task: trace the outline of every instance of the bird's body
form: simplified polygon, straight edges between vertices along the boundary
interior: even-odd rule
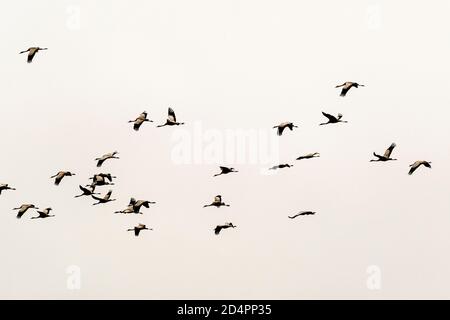
[[[117,151],[113,151],[115,152],[105,154],[101,157],[95,159],[97,162],[97,167],[101,167],[104,162],[109,159],[119,159],[119,157],[115,156],[119,153]]]
[[[280,165],[276,165],[268,169],[271,170],[275,170],[284,168],[288,168],[293,167],[293,165],[287,164],[278,164]]]
[[[295,125],[291,122],[284,122],[278,125],[273,127],[277,129],[277,132],[278,136],[281,136],[283,132],[286,128],[289,128],[292,132],[293,128],[297,128],[299,127]]]
[[[325,123],[321,123],[320,125],[324,125],[336,123],[347,123],[347,121],[341,120],[341,119],[343,115],[340,112],[337,116],[337,117],[330,114],[324,113],[326,112],[322,112],[322,113],[328,120],[329,121]]]
[[[33,47],[31,47],[26,50],[20,52],[20,54],[27,53],[28,51],[27,62],[30,63],[31,63],[34,57],[37,52],[43,50],[47,50],[47,48]]]
[[[220,235],[218,234],[220,233],[222,229],[233,228],[237,227],[231,223],[226,223],[222,225],[218,225],[214,228],[214,232],[216,235]]]
[[[18,210],[17,216],[15,216],[19,219],[28,211],[26,210],[33,209],[40,209],[33,204],[23,204],[19,207],[15,208],[12,209],[14,210]]]
[[[313,215],[317,212],[309,211],[302,211],[292,216],[288,216],[288,218],[293,219],[297,218],[299,216],[309,215]]]
[[[50,177],[51,179],[55,178],[54,184],[57,185],[59,185],[62,180],[65,176],[73,176],[76,174],[69,171],[61,171],[56,174]]]
[[[105,196],[101,198],[94,195],[91,195],[92,198],[98,201],[92,205],[96,205],[106,203],[117,200],[115,199],[111,199],[112,190],[109,190],[105,195]]]
[[[216,195],[218,196],[215,196],[214,200],[211,204],[205,205],[202,207],[207,207],[214,206],[218,208],[222,206],[226,206],[228,207],[231,205],[225,204],[223,201],[222,203],[222,199],[221,195]]]
[[[134,231],[135,236],[138,236],[141,230],[154,230],[150,228],[145,227],[147,226],[143,224],[139,224],[133,228],[129,229],[126,230],[129,231]]]
[[[374,152],[373,151],[373,155],[378,159],[373,159],[369,161],[372,162],[377,162],[381,161],[382,162],[398,160],[391,157],[392,152],[396,146],[396,144],[394,143],[392,143],[383,155],[379,155]]]
[[[134,120],[127,121],[130,123],[132,122],[134,123],[133,128],[136,131],[138,131],[141,125],[145,122],[153,122],[153,121],[147,118],[147,113],[148,112],[144,111]]]
[[[75,198],[83,196],[89,196],[97,194],[100,194],[93,191],[95,191],[95,185],[89,185],[86,187],[79,185],[79,187],[82,192],[82,194],[78,195],[75,196]]]
[[[315,153],[310,153],[299,157],[295,160],[309,159],[313,158],[320,157],[320,154],[317,152],[313,152]]]
[[[346,96],[347,92],[353,87],[358,88],[359,86],[364,87],[364,85],[356,83],[357,82],[345,82],[345,83],[341,85],[338,85],[334,88],[338,88],[342,87],[342,89],[340,95],[341,96],[343,97]]]
[[[237,171],[233,168],[228,167],[220,166],[221,172],[219,174],[215,174],[214,177],[217,176],[224,174],[226,174],[234,172],[239,172]]]
[[[38,211],[36,212],[40,215],[36,217],[31,217],[31,219],[45,218],[54,217],[54,215],[50,215],[50,211],[53,209],[49,207],[50,208],[46,208],[42,211]]]
[[[428,168],[431,168],[431,163],[430,161],[420,160],[419,161],[415,161],[414,163],[410,165],[410,169],[408,173],[410,175],[411,175],[422,165]]]
[[[169,107],[168,110],[168,116],[166,121],[167,122],[161,125],[156,126],[158,127],[169,126],[180,125],[184,125],[184,123],[182,122],[177,122],[175,113],[173,109]]]
[[[16,189],[9,186],[9,184],[0,184],[0,195],[2,191],[9,190],[16,190]]]

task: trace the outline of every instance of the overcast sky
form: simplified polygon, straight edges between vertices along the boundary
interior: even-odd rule
[[[30,1],[0,3],[1,67],[0,81],[1,181],[18,189],[0,194],[1,255],[0,298],[122,298],[169,299],[450,298],[450,232],[449,109],[450,3],[446,1],[316,1],[312,2],[239,0],[168,1]],[[96,172],[110,172],[118,177],[112,187],[114,202],[94,207],[89,197],[73,198]],[[18,220],[11,209],[25,202],[54,209],[55,218],[31,220],[34,209]],[[131,196],[158,202],[141,215],[113,215],[114,211],[125,208]],[[393,155],[398,161],[371,164],[372,152],[382,153],[393,142],[398,143]],[[320,111],[343,114],[347,124],[317,126],[325,120]],[[127,122],[146,110],[154,123],[144,123],[138,133]],[[335,85],[352,80],[366,85],[340,97]],[[154,128],[164,121],[171,106],[184,126]],[[96,168],[94,158],[117,149],[121,159],[107,161],[101,169]],[[286,120],[300,126],[278,138],[272,127]],[[38,52],[30,65],[19,52],[33,46],[49,47],[47,51]],[[64,179],[57,188],[49,177],[62,169],[78,174]],[[235,167],[240,173],[212,178],[221,163]],[[409,177],[408,166],[416,160],[430,160],[432,170],[422,167]],[[220,193],[230,208],[201,208]],[[263,171],[275,162],[295,164],[270,176]],[[136,237],[126,229],[143,222],[153,229]],[[214,226],[231,221],[238,227],[214,236]],[[229,141],[246,135],[257,139],[241,148]],[[291,220],[286,217],[302,210],[314,210],[318,214]],[[297,156],[318,151],[321,158],[296,162]],[[79,274],[80,288],[69,284]],[[99,192],[106,193],[109,187],[98,187]]]

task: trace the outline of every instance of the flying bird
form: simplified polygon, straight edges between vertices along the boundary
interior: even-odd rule
[[[116,214],[120,213],[125,214],[137,213],[138,214],[144,214],[141,212],[135,212],[134,207],[132,205],[128,205],[126,209],[113,212]]]
[[[233,228],[237,227],[231,223],[226,223],[222,225],[217,225],[214,230],[214,232],[216,235],[220,235],[218,234],[220,233],[222,229]]]
[[[293,219],[297,218],[298,216],[309,215],[313,215],[317,212],[307,211],[302,211],[292,216],[288,216],[288,218]]]
[[[412,175],[415,171],[417,169],[422,165],[428,168],[431,168],[431,163],[430,161],[418,160],[420,161],[415,161],[414,163],[410,165],[410,169],[408,173],[410,175]]]
[[[115,199],[111,199],[112,190],[109,190],[105,195],[103,198],[98,197],[94,195],[91,195],[92,198],[98,201],[92,205],[96,205],[106,203],[117,200]]]
[[[176,121],[176,117],[175,113],[173,109],[169,107],[168,110],[168,117],[165,124],[159,125],[157,127],[169,126],[180,125],[184,125],[184,122],[178,122]]]
[[[133,197],[130,199],[129,206],[132,206],[135,213],[141,213],[139,212],[142,206],[146,207],[144,208],[149,208],[150,206],[150,204],[154,204],[157,202],[154,202],[146,200],[137,200]]]
[[[23,204],[19,207],[15,208],[12,209],[14,210],[18,210],[17,216],[15,216],[19,219],[28,211],[26,210],[33,209],[39,209],[39,208],[32,204]]]
[[[335,88],[343,87],[342,88],[340,95],[341,96],[343,97],[346,96],[347,92],[353,87],[358,88],[359,86],[364,87],[364,85],[356,83],[357,82],[345,82],[345,83],[341,85],[337,85]]]
[[[74,196],[77,198],[83,196],[89,196],[97,194],[100,194],[95,192],[94,193],[96,185],[89,185],[86,187],[79,185],[80,190],[81,188],[82,194]]]
[[[16,190],[16,189],[9,186],[9,184],[0,184],[0,195],[2,191],[7,190]]]
[[[317,152],[313,152],[315,153],[311,153],[301,156],[299,156],[296,160],[308,159],[320,157],[320,154]]]
[[[373,153],[374,156],[378,158],[370,160],[370,162],[376,162],[383,161],[381,162],[392,161],[396,160],[398,159],[391,158],[391,154],[394,149],[396,146],[395,142],[394,144],[393,142],[385,152],[384,155],[379,155],[374,152]]]
[[[112,179],[115,178],[116,178],[116,176],[112,176],[109,172],[108,174],[102,173],[98,173],[100,174],[96,174],[92,177],[88,179],[94,180],[93,181],[91,185],[92,186],[97,186],[110,185],[114,185],[114,183],[112,183]],[[107,181],[108,179],[109,181],[109,182]]]
[[[101,167],[104,162],[109,159],[118,159],[120,158],[115,156],[119,153],[117,151],[113,151],[115,152],[105,154],[101,157],[95,159],[97,162],[97,167]]]
[[[69,171],[61,171],[56,174],[50,177],[51,179],[55,178],[55,182],[54,183],[55,185],[59,185],[62,180],[65,176],[73,176],[76,174]]]
[[[278,136],[281,136],[283,132],[286,128],[289,128],[292,132],[293,128],[297,128],[299,127],[295,125],[291,122],[284,122],[278,125],[273,127],[273,128],[277,128],[277,132]]]
[[[222,202],[222,198],[221,195],[216,195],[212,203],[210,204],[205,205],[202,207],[206,207],[215,206],[217,208],[222,207],[220,206],[225,206],[229,207],[231,205],[225,204],[226,203]]]
[[[135,236],[138,236],[141,230],[154,230],[150,228],[145,227],[147,226],[146,225],[139,223],[138,225],[133,228],[129,229],[126,230],[129,231],[134,231]]]
[[[144,111],[134,120],[130,120],[127,122],[132,123],[132,122],[134,123],[133,128],[136,131],[138,131],[141,125],[145,122],[153,122],[153,121],[147,118],[147,113],[148,112]]]
[[[33,217],[31,217],[31,219],[46,218],[53,217],[56,215],[50,215],[50,211],[54,209],[50,208],[46,208],[42,211],[38,211],[36,212],[40,215],[39,216]]]
[[[293,167],[293,165],[287,164],[278,164],[280,165],[276,165],[268,169],[271,170],[275,170],[284,168],[288,168]]]
[[[27,61],[29,63],[31,63],[36,53],[41,50],[47,50],[47,48],[33,47],[31,47],[26,50],[20,52],[20,54],[22,54],[28,52]]]
[[[328,114],[324,112],[321,113],[324,115],[327,119],[328,117],[328,122],[319,124],[321,125],[325,125],[329,124],[342,122],[343,123],[347,123],[347,121],[345,121],[341,120],[341,119],[343,115],[340,112],[336,117],[330,114]]]
[[[220,165],[221,173],[213,175],[215,176],[213,177],[218,176],[224,174],[226,174],[234,172],[239,172],[237,171],[233,168],[221,166]]]

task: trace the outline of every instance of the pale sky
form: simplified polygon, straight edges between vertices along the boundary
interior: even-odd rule
[[[0,10],[1,60],[0,93],[1,161],[0,181],[18,189],[0,194],[1,255],[0,299],[121,299],[338,299],[450,298],[450,199],[448,194],[450,177],[449,110],[450,3],[446,1],[318,1],[303,3],[296,1],[217,0],[189,1],[86,1],[26,1],[2,2]],[[211,137],[225,137],[227,132],[258,132],[261,137],[256,147],[268,144],[280,163],[295,164],[272,175],[261,174],[266,163],[231,163],[240,173],[213,178],[219,166],[209,160]],[[118,177],[112,187],[114,202],[97,206],[88,198],[73,198],[94,173],[110,172]],[[18,221],[12,208],[31,202],[42,208],[52,206],[55,218],[30,220],[34,209]],[[114,211],[125,208],[131,196],[158,202],[141,215],[113,215]],[[189,138],[198,158],[181,163],[173,157],[182,136]],[[398,145],[393,154],[398,162],[369,163],[373,152],[382,153],[393,141]],[[342,113],[349,123],[319,127],[323,112]],[[184,126],[154,128],[165,121],[168,106],[173,108]],[[137,133],[128,122],[146,109],[154,123],[144,123]],[[344,99],[334,85],[353,80],[367,86],[351,90]],[[300,126],[278,138],[272,127],[286,120]],[[47,51],[38,52],[30,65],[19,52],[32,46],[49,47]],[[108,161],[98,170],[93,159],[116,149],[121,159]],[[201,208],[220,193],[231,208]],[[420,168],[410,177],[407,167],[416,160],[430,160],[433,168]],[[50,176],[63,169],[77,173],[54,186]],[[141,222],[154,229],[137,237],[125,230]],[[213,143],[227,150],[223,157],[239,156],[241,150],[223,141]],[[80,288],[69,287],[71,265],[80,272]],[[238,226],[215,236],[212,228],[227,221]],[[302,210],[314,210],[318,214],[291,220],[286,217]],[[299,155],[318,151],[321,158],[296,162]],[[375,275],[377,286],[367,285]],[[98,187],[103,194],[110,188]]]

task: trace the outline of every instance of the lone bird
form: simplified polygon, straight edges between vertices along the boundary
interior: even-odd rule
[[[176,117],[175,113],[173,109],[169,107],[168,110],[168,117],[165,124],[159,125],[157,127],[169,126],[180,125],[184,125],[184,121],[183,123],[179,122],[176,121]]]
[[[307,211],[302,211],[292,216],[288,216],[288,218],[293,219],[297,218],[298,216],[309,215],[313,215],[317,212]]]
[[[54,178],[55,178],[55,182],[54,183],[55,185],[59,185],[62,180],[65,176],[73,176],[76,174],[69,171],[61,171],[56,174],[50,177],[51,179]]]
[[[206,207],[215,206],[217,208],[222,207],[220,206],[225,206],[229,207],[231,205],[225,204],[226,203],[222,202],[222,198],[221,195],[216,195],[212,203],[210,204],[205,205],[202,207]]]
[[[418,160],[420,161],[415,161],[414,163],[410,165],[410,169],[408,173],[410,175],[412,175],[416,169],[417,169],[422,165],[428,168],[431,168],[431,163],[430,161]]]
[[[50,208],[46,208],[42,211],[38,211],[36,212],[40,215],[39,216],[33,217],[31,217],[31,219],[46,218],[53,217],[56,215],[50,215],[50,211],[54,209]]]
[[[47,48],[33,47],[31,47],[26,50],[20,52],[20,54],[22,54],[28,52],[27,61],[29,63],[31,63],[36,53],[41,50],[47,50]]]
[[[2,191],[7,190],[16,190],[16,189],[11,187],[7,184],[0,184],[0,195]]]
[[[341,85],[337,85],[335,88],[343,87],[342,88],[340,95],[341,96],[343,97],[346,96],[347,92],[353,87],[358,88],[359,86],[364,87],[364,85],[356,83],[357,82],[345,82],[345,83]]]
[[[214,230],[214,232],[216,235],[220,235],[219,234],[222,229],[232,228],[235,228],[236,226],[231,223],[226,223],[222,225],[217,225]]]
[[[133,228],[129,229],[126,230],[129,231],[134,231],[135,236],[138,236],[141,230],[154,230],[150,228],[145,227],[147,226],[146,225],[139,223],[138,225]]]
[[[93,191],[95,191],[95,185],[89,185],[86,187],[79,185],[80,190],[81,188],[82,194],[74,196],[77,198],[83,196],[89,196],[97,194],[100,194]]]
[[[39,209],[39,208],[32,204],[23,204],[19,207],[15,208],[12,209],[15,210],[19,210],[16,217],[19,219],[25,214],[27,210],[34,208],[35,209]]]
[[[347,123],[347,121],[345,121],[341,120],[341,119],[343,115],[340,112],[336,117],[330,114],[328,114],[324,112],[321,113],[324,115],[327,119],[328,117],[328,122],[319,124],[321,125],[325,125],[329,124],[342,122],[343,123]]]
[[[105,154],[101,157],[95,159],[97,162],[97,167],[101,167],[104,162],[109,159],[118,159],[120,158],[115,156],[119,153],[117,151],[113,151],[115,152]]]
[[[293,167],[293,165],[287,164],[278,164],[280,165],[276,165],[268,169],[271,170],[275,170],[284,168],[288,168]]]
[[[229,167],[220,166],[221,172],[222,173],[215,174],[214,177],[217,176],[224,174],[226,174],[234,172],[239,172],[237,171],[233,168]]]
[[[115,199],[111,199],[112,190],[109,190],[105,195],[103,198],[98,197],[94,195],[91,197],[99,202],[97,202],[92,205],[97,205],[99,204],[106,203],[117,200]]]
[[[152,204],[156,204],[156,202],[154,202],[146,200],[137,200],[133,197],[130,199],[129,206],[132,206],[135,213],[141,213],[139,212],[142,206],[146,207],[144,208],[149,208],[150,206],[148,205]]]
[[[315,153],[311,153],[301,156],[300,156],[295,160],[309,159],[313,158],[320,157],[320,154],[317,152],[313,152]]]
[[[141,125],[145,122],[153,122],[153,121],[147,118],[147,113],[148,112],[144,111],[134,120],[130,120],[127,122],[132,123],[134,123],[133,128],[136,131],[138,131]]]
[[[396,160],[398,159],[391,158],[391,154],[394,149],[396,146],[395,142],[394,144],[393,142],[386,150],[384,154],[385,155],[379,155],[374,152],[373,153],[374,156],[378,158],[370,160],[370,162],[376,162],[383,161],[381,162],[392,161]]]
[[[112,179],[115,178],[116,178],[116,176],[112,176],[109,172],[108,174],[102,173],[98,173],[100,174],[96,174],[92,177],[88,179],[94,180],[93,181],[91,185],[92,186],[97,186],[110,185],[114,185],[114,183],[112,183]],[[109,181],[109,182],[107,181],[108,179]]]
[[[292,132],[293,128],[297,128],[299,127],[295,125],[291,122],[284,122],[278,125],[273,127],[273,128],[277,128],[277,132],[278,136],[281,136],[285,128],[289,128]]]

